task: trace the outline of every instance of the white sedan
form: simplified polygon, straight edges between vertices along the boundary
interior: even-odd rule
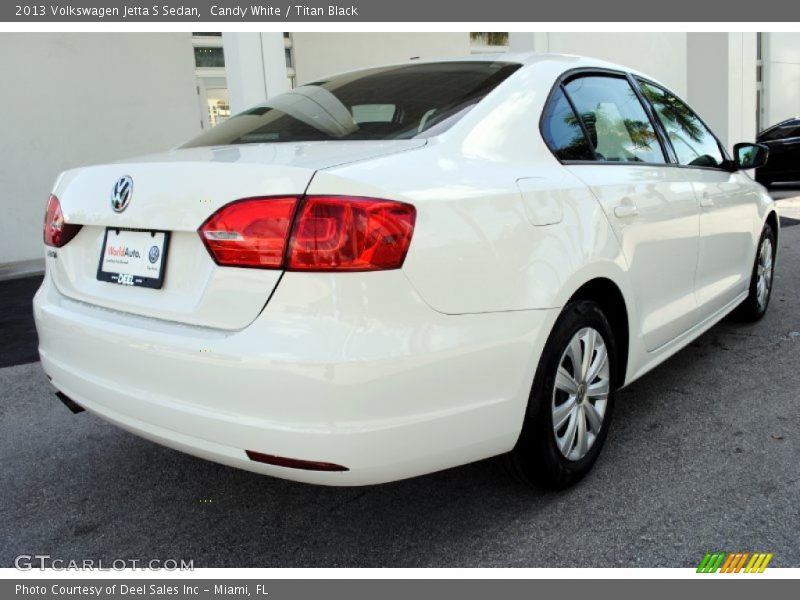
[[[67,171],[58,178],[49,200],[44,227],[48,272],[34,302],[42,366],[63,398],[148,439],[213,461],[283,478],[328,485],[367,485],[414,476],[501,454],[513,475],[535,484],[564,488],[592,468],[610,428],[615,391],[637,379],[735,310],[743,319],[760,319],[770,300],[779,228],[774,203],[745,170],[765,164],[765,147],[738,143],[731,157],[709,128],[682,100],[651,78],[616,65],[572,56],[505,54],[435,62],[416,61],[333,76],[273,98],[165,154]]]

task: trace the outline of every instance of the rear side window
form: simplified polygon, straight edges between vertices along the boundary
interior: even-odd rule
[[[542,120],[542,133],[546,143],[559,160],[582,160],[587,161],[594,160],[594,154],[578,118],[561,89],[557,88],[552,94]]]
[[[666,163],[662,148],[653,126],[636,93],[625,78],[591,75],[570,80],[564,88],[572,101],[588,133],[590,142],[594,148],[597,160],[619,162]]]
[[[725,159],[716,138],[693,111],[683,102],[672,94],[659,87],[644,81],[640,81],[640,86],[644,95],[651,104],[673,147],[679,164],[687,166],[706,167],[718,167],[724,164]]]
[[[519,63],[480,61],[424,63],[369,69],[337,76],[299,87],[270,99],[264,104],[237,115],[186,143],[183,147],[213,146],[256,143],[343,140],[383,140],[425,137],[438,134],[455,123],[482,99],[520,67]]]

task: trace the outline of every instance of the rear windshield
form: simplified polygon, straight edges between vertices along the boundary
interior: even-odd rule
[[[377,140],[406,139],[436,135],[453,124],[521,65],[513,63],[464,61],[406,65],[370,69],[342,75],[299,87],[270,99],[265,103],[237,115],[186,143],[183,148],[239,144],[339,140]]]

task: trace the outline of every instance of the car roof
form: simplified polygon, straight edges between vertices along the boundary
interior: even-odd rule
[[[428,64],[452,62],[501,62],[518,63],[526,67],[550,62],[553,66],[560,66],[565,71],[575,68],[591,68],[606,69],[631,73],[642,77],[662,85],[658,80],[646,74],[626,66],[595,58],[577,55],[558,53],[526,52],[498,51],[500,52],[483,52],[462,56],[438,57],[424,58],[414,57],[405,61],[382,64],[366,68],[360,68],[336,74],[341,75],[374,68],[380,68],[418,64]]]
[[[526,66],[542,63],[553,63],[568,67],[575,66],[579,67],[602,68],[634,73],[649,78],[649,76],[630,67],[601,59],[587,56],[562,53],[524,52],[502,51],[498,52],[482,52],[463,57],[453,57],[442,59],[431,59],[420,62],[480,61],[516,62]]]
[[[758,133],[759,136],[767,133],[775,129],[794,122],[800,121],[800,116],[794,117],[786,119],[770,126]]]

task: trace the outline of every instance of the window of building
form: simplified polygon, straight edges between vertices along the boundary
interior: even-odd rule
[[[228,97],[228,90],[225,88],[206,88],[207,97],[207,101],[209,116],[209,126],[213,127],[227,120],[231,115]]]
[[[625,78],[593,75],[573,79],[566,84],[565,88],[577,111],[586,129],[598,160],[604,161],[623,162],[666,163],[666,159],[653,126],[636,93]]]
[[[224,68],[225,65],[223,47],[202,47],[194,46],[195,62],[196,68]]]

